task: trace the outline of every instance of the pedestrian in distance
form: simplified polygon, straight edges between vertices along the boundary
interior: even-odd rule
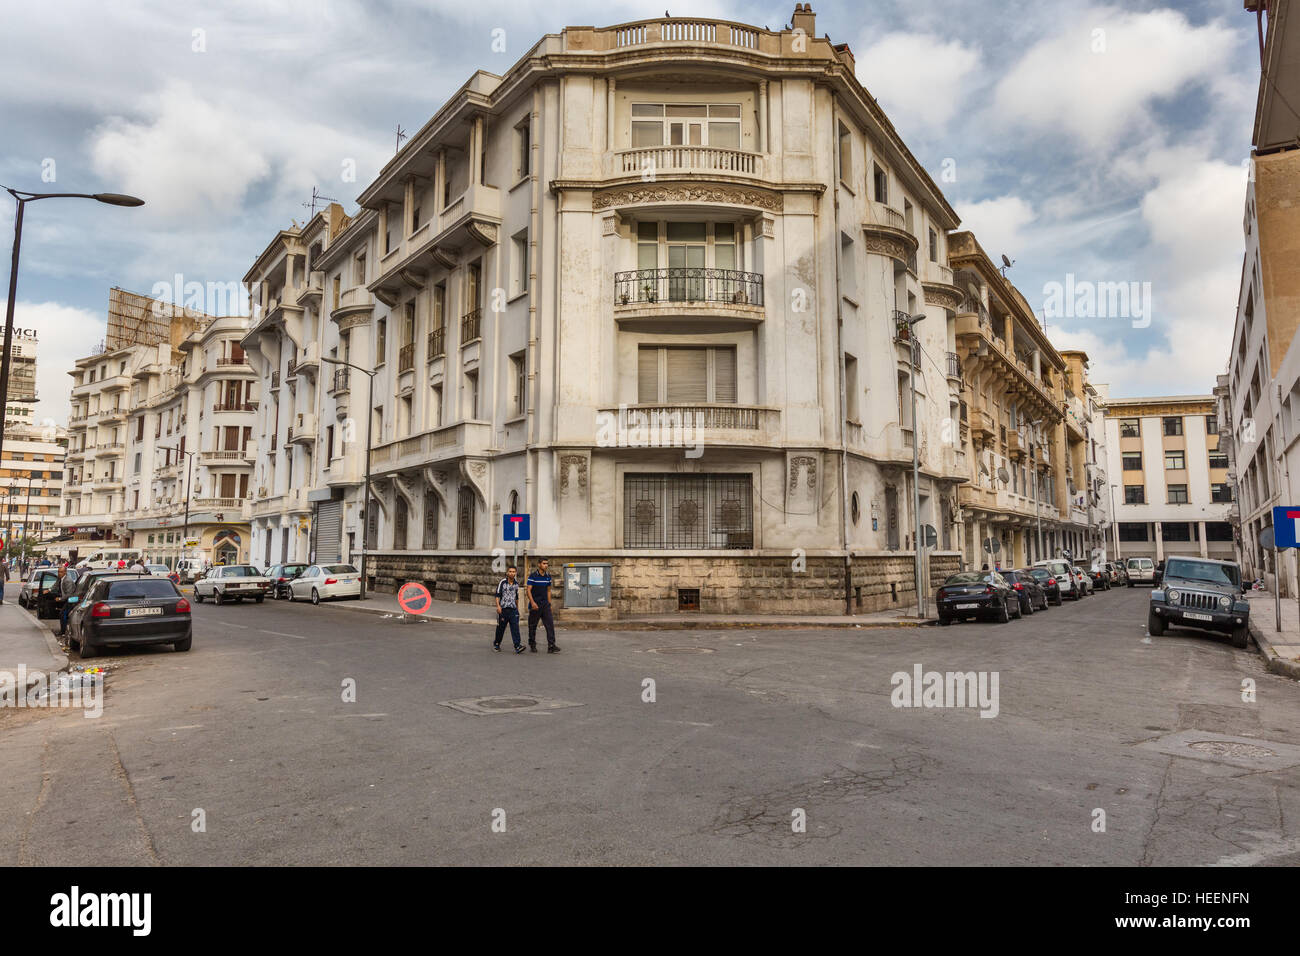
[[[525,648],[521,640],[519,625],[518,594],[520,587],[516,580],[517,568],[513,564],[507,568],[507,575],[497,586],[495,599],[498,618],[493,645],[493,649],[499,653],[502,636],[509,625],[516,655],[523,652]]]
[[[550,595],[552,579],[549,573],[549,563],[547,559],[542,559],[535,570],[531,571],[526,581],[529,604],[528,631],[528,645],[531,652],[537,653],[536,636],[539,622],[543,624],[546,632],[549,653],[556,653],[560,650],[555,641],[555,630]]]
[[[75,593],[76,587],[77,574],[65,563],[59,566],[58,573],[58,591],[60,607],[60,630],[58,636],[66,636],[69,613],[72,607],[68,600]]]

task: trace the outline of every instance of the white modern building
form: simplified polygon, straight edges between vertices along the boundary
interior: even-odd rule
[[[1116,558],[1145,556],[1160,560],[1173,553],[1228,559],[1235,556],[1230,516],[1233,508],[1227,456],[1219,447],[1218,413],[1213,395],[1113,399],[1108,402],[1105,424],[1107,453],[1111,467],[1109,492],[1116,504],[1110,544]]]

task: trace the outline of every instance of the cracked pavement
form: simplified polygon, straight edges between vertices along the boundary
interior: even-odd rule
[[[488,627],[404,623],[330,605],[195,606],[195,648],[113,652],[102,718],[86,719],[74,711],[0,710],[0,858],[6,865],[461,864],[830,864],[1293,865],[1300,861],[1300,766],[1255,770],[1216,759],[1214,745],[1187,756],[1149,744],[1186,730],[1286,745],[1300,717],[1300,685],[1266,672],[1259,657],[1212,636],[1178,630],[1143,643],[1147,591],[1116,590],[1005,625],[969,624],[944,628],[641,632],[560,631],[561,655],[493,654]],[[891,677],[920,663],[926,671],[998,671],[999,715],[983,719],[976,708],[894,708]],[[475,715],[439,704],[486,696],[544,699],[582,706]],[[706,648],[713,653],[656,653],[665,646]],[[655,702],[643,702],[643,679],[654,679]],[[1255,702],[1242,701],[1243,679],[1255,682]],[[1096,810],[1105,811],[1105,833],[1092,829]],[[348,679],[355,681],[356,702],[342,700]],[[807,816],[802,833],[791,827],[797,809]]]

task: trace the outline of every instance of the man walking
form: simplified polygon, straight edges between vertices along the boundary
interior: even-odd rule
[[[499,652],[501,640],[507,625],[510,627],[515,653],[521,653],[525,650],[521,640],[519,625],[518,598],[519,585],[516,580],[517,570],[512,564],[507,570],[507,577],[500,581],[496,590],[496,607],[498,619],[493,645],[493,650]]]
[[[560,651],[555,641],[555,631],[550,596],[552,581],[548,568],[549,564],[548,559],[542,559],[535,570],[530,573],[526,581],[530,611],[528,621],[528,645],[531,652],[537,653],[536,636],[539,621],[544,625],[548,644],[548,653],[556,653]]]

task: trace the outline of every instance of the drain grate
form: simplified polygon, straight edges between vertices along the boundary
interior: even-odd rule
[[[652,648],[649,652],[660,654],[710,654],[716,652],[711,648],[691,646],[667,646],[669,647]]]
[[[494,698],[484,699],[479,702],[480,707],[497,710],[525,709],[535,706],[540,702],[534,698],[515,697],[511,698]]]
[[[1228,741],[1216,740],[1206,740],[1189,743],[1188,748],[1215,756],[1255,759],[1274,758],[1278,756],[1277,752],[1259,746]]]

